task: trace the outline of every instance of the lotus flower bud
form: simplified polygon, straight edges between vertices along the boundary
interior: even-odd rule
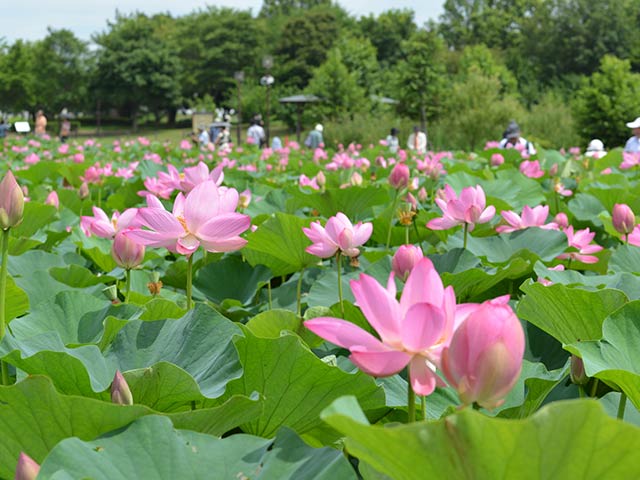
[[[421,187],[418,192],[418,200],[421,202],[425,202],[428,198],[428,194],[425,188],[426,187]]]
[[[408,244],[400,246],[392,258],[392,270],[398,279],[406,281],[413,268],[424,255],[420,247]]]
[[[80,199],[84,199],[88,197],[90,193],[89,189],[88,184],[87,182],[83,182],[80,187],[78,192]]]
[[[559,167],[557,163],[555,163],[549,170],[549,174],[550,176],[554,176],[557,175]]]
[[[35,480],[39,472],[40,468],[39,464],[37,463],[30,457],[23,452],[21,452],[19,456],[18,461],[16,467],[15,476],[15,480]]]
[[[110,390],[112,403],[123,405],[133,405],[133,399],[132,394],[128,385],[125,379],[118,369],[115,374]]]
[[[44,202],[45,204],[54,206],[57,209],[59,209],[59,199],[58,195],[56,191],[51,191],[48,195]]]
[[[116,234],[112,246],[112,257],[118,266],[127,269],[131,269],[136,267],[142,263],[145,253],[145,247],[135,242],[126,236],[122,230]]]
[[[634,213],[628,205],[624,204],[615,204],[613,208],[612,216],[612,220],[614,228],[620,233],[625,235],[630,233],[634,230],[635,224],[635,217]]]
[[[11,171],[8,171],[0,183],[0,227],[4,230],[16,226],[22,222],[24,209],[24,197],[23,192]]]
[[[410,177],[410,172],[409,168],[406,164],[402,163],[397,163],[393,168],[390,174],[388,179],[391,186],[396,189],[401,189],[407,187],[409,183]]]
[[[525,345],[524,333],[521,324],[509,305],[501,301],[493,300],[479,305],[469,313],[455,332],[449,346],[442,351],[442,369],[449,383],[457,390],[462,402],[466,404],[477,403],[485,408],[492,409],[502,404],[506,396],[518,379],[521,370]]]
[[[570,364],[570,377],[573,384],[580,385],[584,385],[588,383],[589,379],[585,372],[583,360],[579,357],[572,354]]]
[[[490,162],[491,166],[499,166],[503,164],[504,163],[504,159],[503,155],[499,153],[496,153],[491,156],[491,158]]]
[[[562,229],[568,228],[569,224],[567,215],[565,213],[559,212],[554,218],[555,222],[561,230]]]
[[[321,171],[320,170],[316,176],[316,180],[319,187],[322,188],[326,185],[326,178],[325,174]]]
[[[350,182],[352,186],[361,186],[363,182],[363,178],[361,174],[360,173],[356,171],[355,173],[354,171],[350,179]]]

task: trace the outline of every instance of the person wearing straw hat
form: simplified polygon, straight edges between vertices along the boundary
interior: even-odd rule
[[[640,152],[640,116],[633,121],[625,124],[628,128],[632,129],[633,136],[627,140],[624,149],[625,152],[634,153]]]

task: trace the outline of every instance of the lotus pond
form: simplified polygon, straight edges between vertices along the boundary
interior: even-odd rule
[[[640,212],[639,158],[615,150],[600,158],[549,150],[525,159],[520,151],[489,148],[473,153],[390,154],[384,144],[309,151],[292,142],[277,152],[248,145],[221,151],[199,150],[188,142],[164,145],[142,138],[129,142],[76,141],[62,145],[55,140],[12,139],[0,144],[4,180],[0,186],[1,251],[0,294],[2,384],[0,388],[0,478],[77,479],[352,479],[639,478],[640,472],[640,231],[633,212]]]

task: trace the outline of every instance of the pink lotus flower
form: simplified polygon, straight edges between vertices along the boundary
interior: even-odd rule
[[[127,209],[121,214],[116,211],[113,212],[111,220],[101,208],[93,206],[92,209],[95,216],[81,216],[80,227],[87,237],[90,237],[92,234],[102,238],[108,238],[112,239],[119,232],[129,228],[138,227],[141,225],[137,217],[138,209],[134,208]]]
[[[604,247],[597,245],[589,245],[595,236],[595,232],[590,232],[589,228],[575,232],[572,225],[564,230],[568,239],[568,246],[578,250],[577,252],[563,253],[556,258],[561,259],[567,259],[580,261],[589,264],[598,263],[598,257],[589,254],[601,251]]]
[[[396,298],[394,274],[390,275],[386,289],[373,278],[363,273],[359,279],[350,282],[356,302],[371,325],[380,336],[380,340],[348,321],[329,317],[322,317],[304,322],[305,326],[325,340],[350,350],[350,360],[365,373],[378,377],[392,376],[409,365],[409,380],[414,391],[421,395],[429,395],[441,381],[434,371],[440,363],[441,352],[448,344],[453,332],[455,316],[455,295],[452,287],[443,288],[442,282],[431,261],[424,257],[413,269],[406,283],[399,302]]]
[[[435,201],[442,211],[444,215],[440,218],[433,219],[428,222],[427,227],[434,230],[444,230],[467,223],[471,232],[477,224],[486,223],[492,219],[495,214],[495,206],[486,207],[486,199],[485,194],[481,186],[469,187],[463,188],[459,198],[451,186],[447,184],[444,189],[444,198],[436,198]]]
[[[145,253],[145,247],[137,243],[125,235],[123,231],[121,231],[116,233],[113,241],[111,253],[114,260],[118,266],[127,269],[131,269],[136,267],[142,263]]]
[[[545,286],[549,286],[553,284],[553,282],[547,278],[539,276],[537,281],[541,284]],[[563,264],[559,264],[555,266],[549,268],[546,270],[553,271],[563,271],[565,270],[565,266]]]
[[[503,164],[504,163],[504,159],[503,155],[499,153],[496,153],[491,156],[490,162],[491,166],[499,166]]]
[[[630,169],[639,164],[640,164],[640,152],[624,152],[624,150],[622,154],[623,158],[623,162],[620,164],[619,168],[622,170]]]
[[[39,162],[40,161],[40,157],[36,154],[35,153],[31,153],[25,157],[24,162],[27,164],[35,164]]]
[[[250,216],[235,212],[239,198],[238,192],[231,188],[219,187],[210,180],[198,184],[186,197],[181,193],[175,198],[172,214],[159,206],[152,208],[142,208],[138,210],[138,219],[149,230],[139,228],[126,231],[128,237],[143,245],[166,248],[173,252],[177,252],[188,256],[192,254],[202,245],[205,250],[212,252],[227,252],[242,248],[247,241],[238,236],[250,227]]]
[[[110,394],[112,403],[122,405],[134,405],[133,397],[129,386],[124,377],[118,369],[114,376],[110,390]]]
[[[299,178],[299,186],[302,187],[309,187],[313,189],[314,190],[319,190],[320,188],[315,177],[313,179],[309,179],[306,175],[302,174],[301,174]]]
[[[522,213],[522,217],[513,211],[502,211],[501,213],[503,217],[508,223],[510,225],[501,225],[496,228],[497,233],[508,233],[531,227],[539,227],[545,229],[557,229],[557,224],[553,223],[545,224],[549,211],[549,207],[539,205],[532,208],[527,205],[524,205]]]
[[[555,192],[562,196],[570,196],[573,194],[572,190],[565,188],[565,187],[561,182],[557,181],[554,185],[554,188]]]
[[[16,468],[14,480],[35,480],[40,470],[40,465],[36,462],[33,459],[23,452],[21,452],[19,456]]]
[[[247,209],[250,203],[251,203],[252,197],[252,193],[249,189],[245,189],[244,191],[239,194],[239,201],[238,208],[242,210]]]
[[[45,200],[45,204],[54,206],[57,209],[59,209],[59,198],[57,192],[54,190],[49,193]]]
[[[562,230],[568,228],[569,224],[568,218],[566,214],[562,212],[559,212],[554,218],[554,223],[557,225],[558,229]]]
[[[628,234],[632,232],[636,224],[635,219],[635,214],[627,204],[615,204],[612,213],[612,222],[615,229],[622,234]]]
[[[188,140],[182,140],[180,143],[179,148],[183,150],[190,150],[192,147],[192,143]]]
[[[626,238],[623,235],[623,240],[626,240],[628,244],[638,246],[640,246],[640,225],[636,225],[633,230]]]
[[[486,150],[500,147],[500,142],[498,141],[487,141],[484,148]]]
[[[410,177],[410,172],[409,168],[406,164],[402,163],[397,163],[393,168],[390,173],[388,179],[389,183],[394,189],[399,190],[408,186]]]
[[[326,227],[322,227],[320,222],[312,222],[309,228],[303,228],[303,233],[314,243],[304,251],[322,258],[328,258],[333,256],[339,251],[344,255],[350,257],[354,257],[358,256],[360,252],[358,247],[364,244],[370,237],[374,226],[370,223],[364,223],[360,222],[354,226],[350,221],[343,213],[339,212],[335,216],[331,217],[326,223]]]
[[[442,369],[449,383],[457,390],[461,400],[465,404],[477,403],[485,408],[492,409],[502,404],[505,397],[512,388],[519,377],[522,365],[525,343],[524,332],[518,319],[508,304],[508,296],[485,302],[477,306],[463,319],[453,335],[449,346],[444,348],[442,354]]]
[[[396,276],[403,281],[406,281],[414,267],[424,256],[420,247],[414,245],[408,244],[406,245],[401,245],[392,258],[392,270]]]
[[[544,171],[540,167],[539,160],[531,161],[526,160],[521,163],[519,168],[521,173],[530,178],[539,178],[544,176]]]
[[[188,167],[183,170],[184,174],[180,181],[180,188],[186,193],[190,192],[194,188],[201,183],[208,181],[213,181],[218,187],[222,184],[224,177],[223,166],[219,165],[210,171],[206,164],[200,161],[195,167]]]
[[[16,226],[22,222],[23,218],[25,197],[23,191],[10,170],[5,175],[0,183],[0,227],[4,230]]]

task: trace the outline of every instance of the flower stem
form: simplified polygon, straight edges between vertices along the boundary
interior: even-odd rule
[[[465,222],[464,227],[464,234],[463,247],[466,251],[467,246],[468,230],[468,223]]]
[[[599,380],[600,379],[596,378],[593,383],[590,394],[591,397],[596,397]]]
[[[415,422],[416,404],[415,399],[415,393],[412,387],[411,383],[410,372],[407,378],[407,397],[408,415],[408,419],[407,423],[411,423]]]
[[[394,189],[394,197],[392,205],[390,219],[388,232],[386,244],[386,249],[389,249],[390,244],[393,225],[393,222],[396,210],[396,206],[398,198],[398,191]]]
[[[617,417],[620,421],[624,419],[625,407],[626,407],[627,395],[623,392],[621,392],[621,396],[620,399],[617,413]]]
[[[124,303],[129,303],[129,299],[131,287],[131,274],[130,269],[126,269],[125,294]]]
[[[409,244],[410,243],[409,240],[410,240],[409,229],[410,228],[408,225],[405,229],[405,244]]]
[[[9,235],[10,229],[3,230],[0,245],[2,262],[0,270],[0,343],[6,334],[6,320],[5,316],[6,302],[6,287],[7,281],[8,259]],[[0,361],[1,376],[3,385],[9,385],[8,365],[4,361]]]
[[[304,269],[300,272],[300,276],[297,285],[297,312],[298,316],[301,316],[301,292],[303,277]]]
[[[190,310],[192,307],[192,282],[193,260],[193,255],[189,255],[188,259],[187,272],[186,294],[187,298],[187,310]]]
[[[421,406],[422,416],[423,420],[427,420],[426,398],[426,397],[427,396],[423,395],[421,397]]]
[[[344,314],[343,295],[342,287],[341,258],[341,253],[339,250],[336,255],[336,264],[338,276],[338,287],[339,301],[342,319],[346,315]]]
[[[269,280],[268,284],[267,282],[268,300],[269,310],[273,309],[272,308],[272,297],[271,280]]]
[[[98,188],[98,193],[97,204],[98,208],[101,208],[102,192],[102,188],[100,185]]]

